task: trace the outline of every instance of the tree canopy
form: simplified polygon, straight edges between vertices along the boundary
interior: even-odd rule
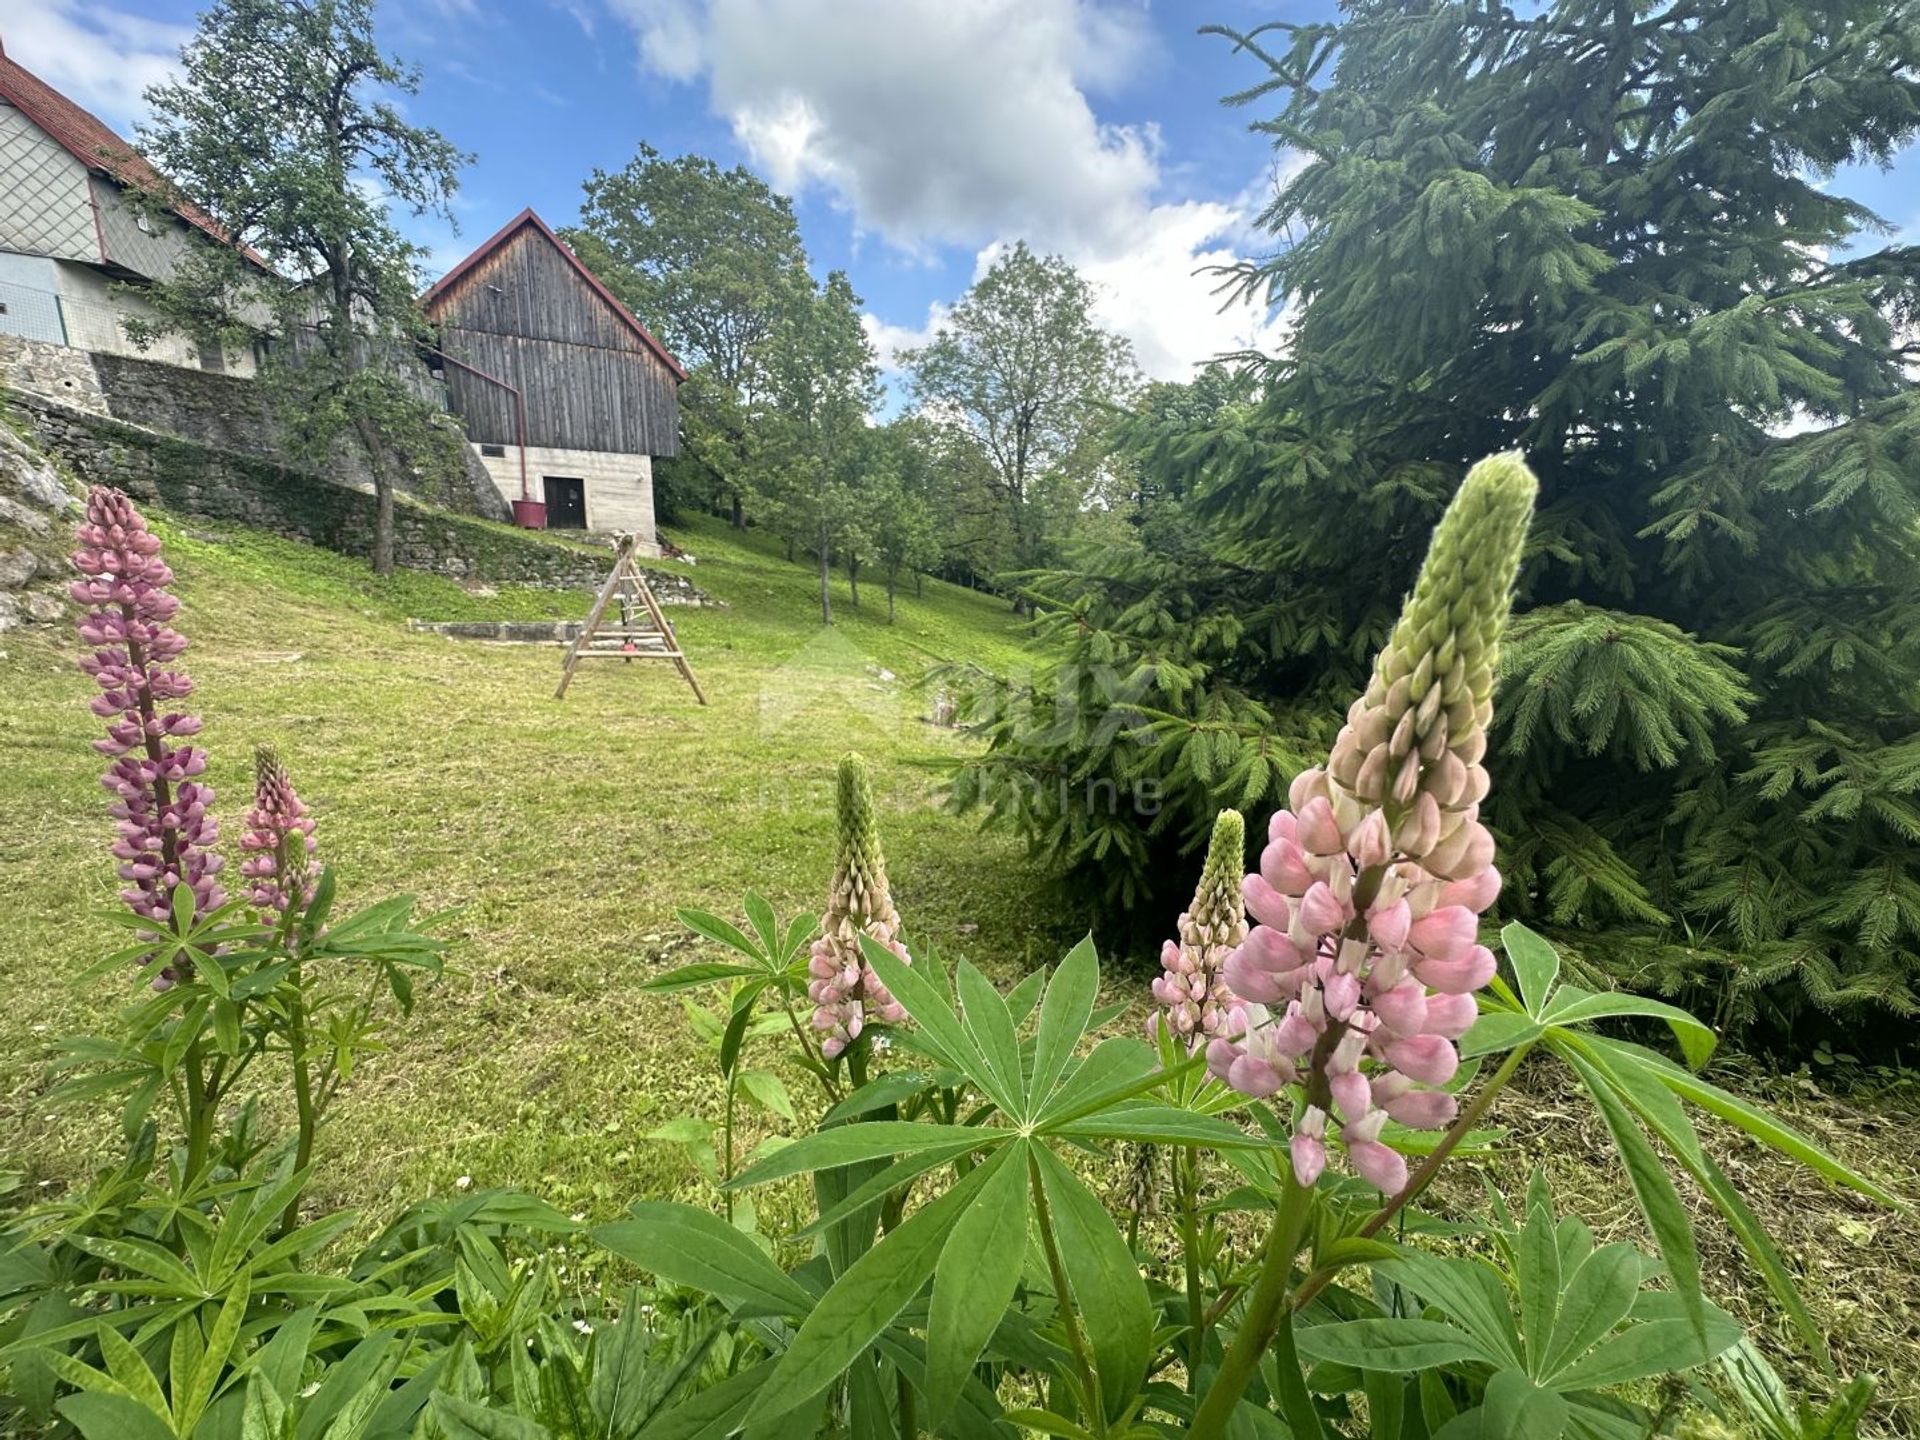
[[[464,155],[436,131],[410,124],[389,96],[417,93],[419,72],[380,51],[373,34],[373,0],[214,0],[182,54],[180,76],[146,92],[152,118],[139,132],[142,149],[182,196],[210,217],[231,241],[265,261],[260,265],[236,248],[191,245],[173,275],[157,282],[149,296],[168,323],[208,334],[270,334],[275,340],[263,375],[299,451],[323,455],[348,430],[363,442],[380,502],[374,566],[383,575],[392,569],[392,450],[448,449],[457,437],[437,426],[414,356],[422,250],[403,238],[388,215],[392,204],[448,218]],[[148,203],[168,203],[174,195],[146,196]]]
[[[1920,247],[1873,244],[1884,223],[1826,183],[1841,163],[1886,158],[1920,123],[1920,14],[1879,4],[1633,5],[1571,0],[1537,13],[1495,6],[1355,0],[1341,22],[1230,37],[1268,71],[1237,103],[1280,103],[1258,126],[1306,158],[1263,216],[1283,247],[1240,279],[1298,309],[1290,350],[1257,368],[1258,399],[1167,408],[1128,427],[1128,455],[1149,485],[1183,498],[1177,548],[1112,547],[1040,582],[1073,657],[1045,703],[990,691],[992,751],[960,776],[959,799],[991,807],[1101,876],[1122,899],[1149,887],[1170,851],[1196,847],[1218,803],[1271,802],[1382,640],[1430,525],[1475,457],[1518,447],[1541,476],[1542,493],[1505,664],[1490,819],[1503,838],[1507,909],[1572,932],[1586,961],[1643,984],[1712,986],[1732,1016],[1760,1000],[1915,1009],[1920,978],[1919,554],[1920,410],[1913,379]],[[1070,734],[1092,739],[1073,774],[1156,784],[1158,808],[1092,804],[1084,788],[1037,784],[1066,760]]]
[[[1001,568],[1020,569],[1046,563],[1106,459],[1103,437],[1117,407],[1138,383],[1130,345],[1095,322],[1091,286],[1059,256],[1038,256],[1022,241],[1000,256],[955,306],[926,346],[901,357],[913,378],[914,397],[930,420],[964,430],[985,460],[980,476],[1009,533],[1011,548]]]

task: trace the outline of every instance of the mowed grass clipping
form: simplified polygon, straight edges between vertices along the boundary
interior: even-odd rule
[[[1027,659],[1020,626],[1003,601],[937,582],[900,596],[893,626],[879,585],[864,586],[860,610],[836,577],[834,629],[819,625],[816,576],[759,542],[705,521],[672,532],[697,563],[676,562],[727,609],[668,610],[712,704],[703,709],[668,663],[586,661],[564,701],[553,700],[561,651],[409,634],[405,618],[584,616],[589,595],[508,587],[481,594],[421,573],[376,580],[361,561],[247,531],[156,515],[184,602],[180,618],[229,852],[249,797],[253,745],[275,745],[318,820],[321,851],[350,905],[413,891],[428,910],[457,906],[455,966],[354,1078],[326,1135],[315,1200],[385,1212],[458,1182],[531,1187],[559,1205],[611,1215],[638,1196],[689,1191],[694,1180],[683,1150],[642,1137],[680,1113],[718,1115],[719,1088],[676,1000],[641,995],[638,982],[700,951],[673,911],[688,904],[738,916],[741,890],[757,887],[785,914],[820,911],[831,861],[833,766],[849,747],[872,761],[898,903],[911,928],[1008,972],[1052,957],[1064,932],[1034,900],[1040,885],[1011,839],[984,836],[932,803],[940,759],[968,741],[926,722],[931,696],[915,684],[935,662],[958,658],[1014,669]],[[72,977],[123,938],[92,912],[116,902],[94,721],[69,628],[0,637],[0,982],[11,1001],[0,1010],[0,1169],[24,1170],[29,1182],[69,1183],[114,1143],[112,1114],[52,1114],[42,1101],[47,1063],[59,1035],[105,1024],[129,992],[115,980],[80,987]]]

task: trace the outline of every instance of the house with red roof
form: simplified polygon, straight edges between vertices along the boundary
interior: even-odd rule
[[[426,293],[421,304],[437,332],[438,350],[429,362],[444,379],[449,407],[522,524],[635,534],[648,553],[658,553],[653,501],[653,460],[679,453],[677,389],[686,376],[678,361],[530,208],[489,238]]]
[[[189,244],[229,243],[212,219],[183,201],[161,209],[135,202],[131,191],[165,194],[164,182],[147,161],[101,120],[8,57],[0,40],[0,333],[87,350],[131,354],[207,370],[249,374],[254,368],[252,355],[169,335],[141,351],[125,335],[124,320],[151,313],[138,297],[139,283],[171,276]]]

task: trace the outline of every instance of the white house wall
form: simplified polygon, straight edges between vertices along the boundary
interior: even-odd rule
[[[123,322],[128,318],[154,318],[157,313],[133,290],[89,266],[63,262],[57,265],[61,305],[69,344],[85,350],[132,356],[192,368],[205,368],[200,344],[191,337],[175,332],[159,336],[143,349],[127,336]],[[218,368],[233,375],[250,376],[257,370],[251,352],[228,350]]]
[[[526,470],[529,496],[536,501],[545,500],[544,477],[576,478],[583,482],[587,529],[598,532],[627,532],[637,535],[645,554],[659,555],[654,517],[651,456],[531,446],[526,449]],[[475,450],[503,498],[511,501],[521,497],[519,448],[513,444],[502,446],[505,455],[486,455],[476,443]]]
[[[0,249],[0,333],[55,345],[65,345],[66,336],[56,296],[58,281],[57,262],[43,256],[17,254]]]
[[[86,167],[11,104],[0,100],[0,249],[74,260],[100,261],[101,249]]]

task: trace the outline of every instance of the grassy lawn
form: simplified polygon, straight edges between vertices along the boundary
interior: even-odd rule
[[[319,818],[322,848],[352,899],[413,890],[429,907],[462,906],[456,967],[352,1085],[326,1138],[315,1200],[387,1214],[424,1193],[460,1184],[526,1186],[567,1209],[609,1217],[639,1195],[702,1192],[684,1152],[646,1136],[680,1113],[718,1114],[718,1087],[674,1000],[641,996],[635,982],[697,953],[672,911],[688,903],[735,915],[741,889],[758,887],[785,913],[819,910],[829,862],[833,762],[850,747],[873,761],[898,901],[909,927],[1008,976],[1053,957],[1078,927],[1056,911],[1018,845],[937,810],[931,762],[967,742],[924,721],[931,696],[914,686],[936,662],[960,658],[1011,669],[1031,658],[1018,625],[1000,601],[931,581],[888,626],[878,584],[855,611],[842,576],[835,579],[836,628],[820,628],[815,577],[765,544],[701,519],[670,533],[695,556],[691,577],[728,608],[670,612],[713,704],[703,710],[668,665],[585,666],[564,703],[552,700],[560,652],[409,634],[404,619],[581,616],[587,597],[511,587],[480,593],[422,574],[375,582],[359,561],[247,532],[160,517],[186,605],[180,620],[230,842],[247,797],[254,743],[275,744]],[[86,683],[65,632],[0,640],[0,982],[13,1001],[0,1010],[0,1166],[57,1186],[114,1142],[112,1122],[50,1113],[39,1098],[53,1038],[103,1021],[127,993],[113,980],[80,987],[68,978],[120,937],[90,912],[114,896]],[[1881,1374],[1884,1433],[1920,1433],[1920,1228],[1834,1193],[1748,1144],[1722,1137],[1724,1163],[1780,1238],[1846,1368]],[[1633,1234],[1632,1203],[1601,1129],[1582,1102],[1531,1069],[1494,1116],[1512,1132],[1494,1179],[1513,1193],[1535,1163],[1548,1167],[1561,1203],[1612,1236]],[[1909,1195],[1920,1191],[1920,1140],[1911,1081],[1877,1097],[1840,1098],[1802,1079],[1753,1077],[1746,1084],[1856,1164]],[[1785,1340],[1720,1229],[1702,1224],[1710,1287],[1771,1339]],[[1464,1166],[1441,1193],[1469,1209],[1479,1201],[1479,1176]]]
[[[361,562],[249,532],[162,521],[185,603],[180,619],[230,846],[250,787],[251,746],[276,745],[319,819],[322,850],[351,898],[412,890],[430,907],[460,906],[458,972],[433,988],[339,1108],[330,1146],[354,1163],[327,1169],[316,1199],[385,1209],[456,1180],[535,1187],[560,1205],[613,1213],[638,1194],[678,1190],[692,1178],[678,1150],[640,1137],[675,1114],[715,1108],[704,1060],[692,1064],[679,1002],[638,996],[633,982],[687,956],[675,906],[693,904],[737,915],[740,891],[752,885],[787,913],[824,903],[835,759],[855,747],[873,762],[900,907],[913,927],[977,950],[976,958],[1007,968],[1042,956],[1061,931],[1032,897],[1015,845],[937,811],[930,762],[964,742],[923,720],[931,697],[914,684],[934,662],[965,657],[1011,666],[1023,657],[1021,630],[1002,602],[939,582],[902,597],[891,627],[877,585],[857,611],[839,580],[834,630],[820,628],[815,577],[717,524],[697,522],[672,536],[695,556],[694,579],[728,608],[670,611],[712,705],[703,709],[667,664],[585,665],[563,703],[552,699],[560,651],[409,635],[404,618],[582,615],[586,596],[509,588],[481,595],[418,573],[375,582]],[[65,978],[118,939],[89,909],[112,903],[114,888],[86,682],[65,634],[8,635],[0,665],[0,869],[0,982],[17,1000],[0,1014],[0,1116],[11,1164],[45,1176],[70,1176],[91,1138],[35,1102],[51,1040],[106,1018],[126,993],[111,982],[78,989]]]

